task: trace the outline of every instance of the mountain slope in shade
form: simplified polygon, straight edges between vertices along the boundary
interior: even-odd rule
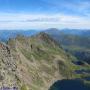
[[[53,37],[56,41],[61,42],[62,45],[69,46],[67,45],[73,46],[71,45],[80,46],[86,48],[90,48],[89,43],[90,45],[90,31],[88,30],[67,30],[69,29],[65,30],[60,30],[56,29],[52,28],[54,29],[50,28],[52,29],[45,30],[45,32]],[[84,36],[84,34],[85,34],[85,35]],[[87,36],[87,34],[88,34],[88,35]]]
[[[54,29],[51,29],[44,31],[49,34],[53,39],[54,37],[54,41],[55,40],[60,44],[62,44],[63,48],[67,51],[72,54],[80,60],[82,60],[88,63],[89,65],[90,63],[90,31],[88,30],[60,30],[62,31]]]

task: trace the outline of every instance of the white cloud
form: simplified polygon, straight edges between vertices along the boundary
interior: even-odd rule
[[[39,14],[37,15],[33,14],[35,15],[31,14],[0,14],[0,29],[8,29],[12,30],[13,29],[39,29],[54,28],[82,28],[80,29],[86,28],[86,29],[90,28],[90,19],[86,17],[74,16],[67,15],[61,14],[51,15],[47,15]]]

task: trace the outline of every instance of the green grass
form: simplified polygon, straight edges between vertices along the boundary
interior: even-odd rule
[[[21,90],[27,90],[27,87],[24,83],[21,87]]]

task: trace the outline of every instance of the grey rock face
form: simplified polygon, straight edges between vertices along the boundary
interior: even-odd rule
[[[12,54],[11,53],[9,46],[4,43],[0,43],[0,88],[3,87],[9,87],[7,88],[17,87],[16,82],[15,76],[16,70],[17,68],[16,63],[14,59]]]

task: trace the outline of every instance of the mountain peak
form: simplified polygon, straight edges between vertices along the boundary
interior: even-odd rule
[[[54,28],[50,28],[46,30],[58,31],[60,29]]]
[[[58,44],[51,36],[44,32],[40,32],[36,37],[37,38],[40,40],[44,41],[49,44],[52,44],[53,42],[53,45],[58,45]]]
[[[50,38],[50,37],[47,33],[41,32],[37,35],[37,37],[42,38]]]

